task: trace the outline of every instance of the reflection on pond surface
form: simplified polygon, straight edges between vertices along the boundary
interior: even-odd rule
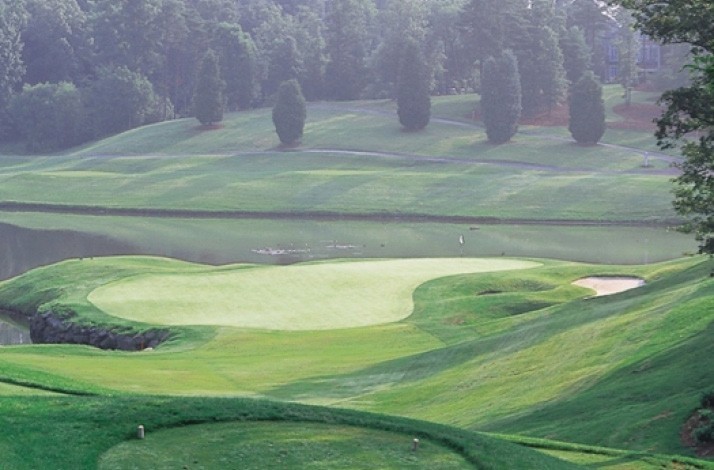
[[[131,254],[163,256],[209,264],[223,264],[240,262],[281,264],[337,258],[405,258],[410,257],[501,256],[547,258],[606,264],[645,264],[680,257],[683,253],[696,251],[696,245],[690,237],[658,227],[518,225],[471,225],[442,223],[243,219],[239,220],[117,217],[6,213],[0,215],[7,223],[0,222],[0,279],[6,279],[36,267],[71,258]],[[19,344],[29,342],[29,335],[23,329],[2,320],[0,315],[0,344]]]
[[[0,312],[0,345],[8,345],[27,344],[31,343],[29,332],[27,328],[20,326],[13,322],[8,318],[4,317]]]
[[[680,257],[683,253],[696,251],[696,245],[691,237],[659,227],[519,225],[477,225],[388,221],[223,219],[187,219],[4,213],[0,216],[6,223],[0,223],[0,278],[8,278],[38,266],[70,258],[123,254],[148,254],[211,264],[222,264],[239,262],[281,264],[336,258],[402,258],[407,257],[502,256],[548,258],[607,264],[644,264]]]

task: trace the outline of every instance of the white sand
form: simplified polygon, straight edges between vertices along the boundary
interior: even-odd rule
[[[610,295],[636,288],[645,284],[644,280],[638,278],[628,277],[588,277],[573,282],[574,285],[594,290],[596,292],[595,296],[603,296]]]

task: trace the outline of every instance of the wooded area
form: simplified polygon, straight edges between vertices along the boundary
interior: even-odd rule
[[[638,76],[630,66],[638,38],[628,13],[592,0],[377,0],[0,0],[0,103],[3,141],[24,139],[30,151],[55,150],[147,123],[197,114],[193,102],[200,68],[207,50],[214,51],[219,63],[223,102],[226,112],[272,104],[280,83],[296,78],[307,101],[397,97],[401,64],[409,44],[416,43],[430,94],[450,94],[480,91],[480,71],[488,56],[498,57],[509,48],[517,58],[521,84],[523,115],[542,113],[565,99],[568,84],[576,81],[590,67],[604,82],[619,77],[628,88]],[[682,61],[670,60],[673,68],[660,76],[675,75]],[[616,43],[625,54],[607,53]],[[612,76],[613,65],[619,65],[619,75]]]

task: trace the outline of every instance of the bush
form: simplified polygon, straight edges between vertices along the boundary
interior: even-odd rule
[[[703,394],[700,400],[701,406],[704,408],[714,408],[714,390],[710,390],[710,391],[703,393]]]

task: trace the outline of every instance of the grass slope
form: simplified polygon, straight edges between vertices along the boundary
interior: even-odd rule
[[[298,213],[317,212],[356,214],[405,214],[538,219],[663,221],[676,216],[670,206],[669,161],[652,158],[652,167],[643,170],[641,150],[614,146],[581,147],[556,134],[522,133],[510,144],[498,146],[488,144],[481,128],[471,123],[435,119],[423,133],[402,133],[390,110],[374,109],[375,104],[341,105],[325,103],[312,106],[302,148],[294,152],[275,152],[269,110],[256,110],[227,116],[224,129],[200,132],[192,119],[172,121],[135,130],[60,156],[1,159],[0,164],[0,201],[28,204],[72,205],[117,208]],[[442,112],[461,113],[465,103],[445,96]],[[457,98],[471,104],[475,98],[467,96]]]
[[[8,378],[21,374],[50,389],[56,383],[74,383],[92,390],[192,395],[248,395],[342,406],[431,420],[467,428],[522,434],[601,445],[676,453],[686,452],[675,438],[685,415],[696,405],[700,394],[714,379],[695,357],[706,357],[713,332],[711,261],[694,259],[643,266],[618,267],[542,261],[542,266],[519,271],[467,274],[428,281],[414,292],[414,313],[402,322],[360,328],[320,331],[255,331],[224,327],[183,327],[173,342],[151,353],[117,353],[70,346],[16,347],[0,349],[0,358]],[[216,268],[144,258],[94,260],[96,270],[83,272],[80,260],[42,269],[0,285],[0,298],[16,298],[15,307],[30,308],[47,301],[54,287],[73,285],[77,288],[61,294],[87,318],[112,319],[85,299],[98,285],[152,270],[157,274],[184,270],[189,274]],[[609,297],[582,300],[590,291],[570,284],[585,275],[637,275],[648,281],[645,287]],[[45,288],[25,297],[12,295],[30,282]],[[373,263],[375,276],[383,265]],[[379,303],[379,294],[369,297]],[[306,267],[323,268],[323,263]]]

